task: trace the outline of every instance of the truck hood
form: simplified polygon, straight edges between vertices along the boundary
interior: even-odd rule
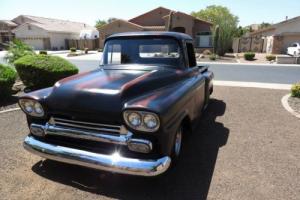
[[[102,69],[80,74],[63,79],[55,84],[51,93],[46,100],[47,106],[50,113],[58,115],[62,114],[74,117],[86,116],[104,122],[112,122],[112,120],[121,119],[123,106],[127,101],[135,98],[136,97],[156,90],[167,85],[172,84],[182,79],[181,70],[177,70],[164,67],[153,67],[146,70],[143,68],[134,68],[126,69],[122,68],[106,69]]]

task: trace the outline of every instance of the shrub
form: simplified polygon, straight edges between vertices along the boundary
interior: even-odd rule
[[[102,49],[98,49],[97,52],[102,52],[104,50]]]
[[[14,62],[17,71],[21,79],[26,86],[33,89],[38,89],[51,86],[57,81],[61,79],[78,73],[78,69],[72,64],[68,61],[62,58],[56,56],[42,55],[29,55],[23,57]]]
[[[244,56],[245,60],[253,60],[255,56],[255,53],[251,52],[248,52],[244,53]]]
[[[271,61],[275,60],[276,58],[276,56],[274,55],[266,55],[266,60]]]
[[[9,64],[13,64],[16,60],[26,55],[34,55],[35,53],[31,47],[20,40],[16,39],[15,39],[11,42],[10,42],[7,54],[6,54],[5,58]]]
[[[211,55],[212,54],[210,50],[206,49],[203,51],[203,55]]]
[[[84,53],[87,54],[88,54],[88,50],[90,50],[88,48],[84,48]]]
[[[38,52],[40,53],[39,54],[43,55],[47,55],[47,51],[43,50],[42,50]]]
[[[15,82],[17,74],[16,74],[15,70],[11,68],[12,67],[6,65],[0,64],[0,99],[2,99],[8,96],[12,93],[12,87]]]
[[[74,47],[71,47],[70,50],[72,52],[76,52],[78,50]]]
[[[296,97],[300,98],[300,81],[299,83],[293,84],[291,90],[291,95],[292,97]]]
[[[216,58],[216,54],[211,54],[209,57],[210,60],[216,60],[217,56]]]

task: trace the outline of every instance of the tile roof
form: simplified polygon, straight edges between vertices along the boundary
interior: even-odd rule
[[[17,24],[10,20],[0,20],[0,22],[2,22],[8,25],[9,26],[19,26]]]
[[[165,30],[165,26],[143,26],[144,31],[145,30],[156,31],[164,31]]]
[[[92,26],[88,25],[84,23],[78,22],[74,22],[66,20],[56,19],[41,17],[26,15],[21,15],[24,17],[30,19],[35,22],[28,22],[50,32],[67,32],[80,33],[81,30],[87,29],[92,30],[96,30],[96,28]]]

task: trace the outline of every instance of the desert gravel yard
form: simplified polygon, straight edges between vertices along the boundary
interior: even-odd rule
[[[22,142],[28,132],[24,115],[20,110],[0,115],[0,149],[1,153],[0,160],[0,199],[207,199],[287,199],[291,200],[300,198],[300,119],[293,116],[284,109],[281,104],[281,99],[288,91],[247,88],[227,87],[216,87],[211,103],[203,116],[195,133],[186,138],[186,143],[181,162],[168,173],[160,177],[150,178],[137,177],[113,174],[46,160],[42,162],[40,158],[25,151],[22,146]]]

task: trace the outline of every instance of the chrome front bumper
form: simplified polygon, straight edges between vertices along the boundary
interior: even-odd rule
[[[167,156],[161,158],[156,160],[148,160],[129,158],[123,157],[117,153],[110,155],[100,154],[82,150],[66,147],[50,144],[40,141],[31,136],[27,136],[23,144],[25,149],[32,153],[51,160],[54,160],[66,163],[78,165],[91,168],[113,172],[117,173],[134,175],[145,176],[155,176],[161,174],[166,171],[169,167],[171,162],[171,158]]]

